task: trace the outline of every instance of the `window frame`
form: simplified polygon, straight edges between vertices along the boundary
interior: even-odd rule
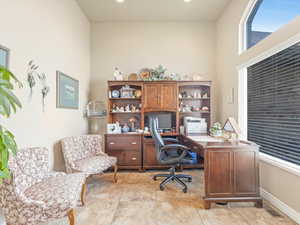
[[[252,8],[246,21],[244,26],[245,26],[246,31],[245,42],[245,48],[248,49],[252,47],[251,45],[250,47],[250,37],[252,30],[252,24],[255,17],[257,13],[259,8],[261,5],[263,1],[264,0],[256,0],[255,3]]]
[[[257,6],[258,1],[263,1],[261,0],[250,0],[244,11],[244,12],[240,21],[239,28],[239,55],[241,54],[249,48],[247,48],[248,44],[248,34],[249,24],[248,22],[250,18],[250,16],[254,16],[253,17],[252,19],[252,21],[256,13],[253,15],[253,10],[254,11],[256,6]],[[258,8],[259,7],[257,7],[256,12]]]

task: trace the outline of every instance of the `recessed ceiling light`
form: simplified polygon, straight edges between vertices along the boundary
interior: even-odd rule
[[[188,3],[192,1],[193,0],[185,0],[183,1]]]
[[[116,0],[116,2],[121,3],[122,3],[126,0]]]

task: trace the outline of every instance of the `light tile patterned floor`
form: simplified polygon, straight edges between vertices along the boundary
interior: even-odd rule
[[[108,173],[100,177],[95,177],[89,180],[88,193],[87,192],[86,206],[76,209],[76,225],[290,225],[295,224],[283,216],[272,216],[268,211],[268,207],[261,209],[255,208],[252,203],[233,203],[226,206],[221,206],[213,205],[212,209],[208,210],[204,210],[200,198],[203,192],[203,171],[200,170],[186,171],[184,172],[193,175],[193,182],[189,185],[189,189],[187,194],[182,193],[174,184],[169,185],[164,191],[159,191],[159,181],[153,181],[152,177],[156,172],[136,173],[138,172],[121,172],[117,184],[112,183],[112,175]],[[46,225],[68,225],[67,219],[63,219]]]

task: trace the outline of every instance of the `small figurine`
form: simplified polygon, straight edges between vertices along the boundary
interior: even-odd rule
[[[179,99],[182,99],[182,94],[180,92],[179,97]]]
[[[128,133],[130,129],[127,124],[128,123],[125,123],[122,129],[123,134],[124,133]]]
[[[117,112],[117,107],[114,103],[112,107],[112,112]]]
[[[119,109],[119,112],[125,112],[124,107],[122,105]]]
[[[207,106],[203,106],[202,109],[204,111],[209,111],[209,108]]]
[[[135,105],[132,105],[131,107],[131,111],[134,112],[136,112],[137,108]]]
[[[206,93],[205,92],[202,96],[202,98],[208,98],[208,94]]]
[[[117,121],[115,122],[116,126],[116,133],[121,133],[121,127],[119,121]]]
[[[131,112],[129,103],[125,108],[125,112]]]
[[[201,98],[201,91],[197,93],[197,98]]]
[[[129,120],[130,125],[131,123],[131,132],[135,132],[136,131],[135,124],[137,121],[138,120],[134,117],[131,117]]]
[[[120,72],[118,67],[115,67],[114,72],[114,79],[117,80],[123,80],[123,76],[121,72]]]
[[[186,91],[185,91],[181,93],[182,97],[183,98],[187,98],[188,96]]]

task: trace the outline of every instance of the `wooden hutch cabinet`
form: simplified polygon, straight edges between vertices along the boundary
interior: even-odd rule
[[[145,126],[145,122],[148,113],[155,112],[171,112],[174,116],[174,129],[161,135],[171,137],[179,137],[179,127],[183,125],[183,120],[185,116],[192,116],[205,118],[209,130],[211,122],[211,81],[108,81],[108,123],[114,123],[117,121],[122,125],[129,124],[129,120],[133,118],[136,120],[135,127],[144,131]],[[105,146],[106,152],[110,155],[115,155],[118,159],[118,164],[120,168],[133,169],[142,169],[163,168],[168,167],[157,163],[154,142],[149,133],[138,134],[138,133],[124,133],[120,134],[105,134]],[[121,89],[125,86],[129,87],[138,91],[143,95],[139,97],[132,97],[112,96],[112,91]],[[184,168],[203,168],[203,154],[199,151],[197,154],[198,164],[184,166]],[[115,111],[114,107],[119,106],[124,108],[127,105],[133,105],[140,110],[134,111]],[[187,111],[183,110],[184,105],[191,110]],[[206,110],[202,110],[202,107],[206,107]],[[193,93],[198,93],[197,97]],[[187,95],[182,95],[183,92]]]
[[[143,107],[145,112],[156,111],[177,111],[178,105],[177,83],[175,82],[163,82],[165,83],[157,82],[152,82],[150,83],[145,83],[144,86],[144,90],[143,94],[144,100],[144,105]]]

